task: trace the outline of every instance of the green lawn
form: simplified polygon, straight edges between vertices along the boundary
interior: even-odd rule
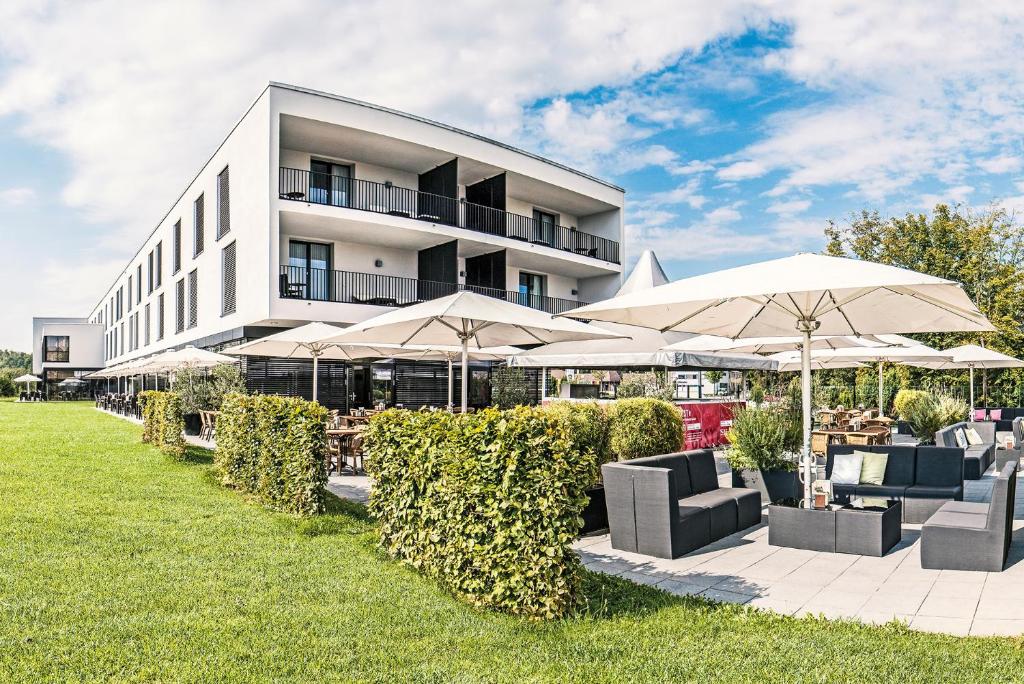
[[[1024,679],[1024,641],[1003,639],[968,639],[919,634],[900,627],[870,628],[852,624],[784,618],[669,595],[609,578],[588,576],[589,615],[541,627],[465,607],[413,572],[385,559],[375,550],[371,526],[360,507],[343,506],[312,524],[266,511],[216,484],[210,473],[209,456],[197,451],[189,463],[178,463],[139,443],[140,429],[81,404],[0,404],[0,681],[53,680],[250,680],[453,681],[949,681],[986,682]]]

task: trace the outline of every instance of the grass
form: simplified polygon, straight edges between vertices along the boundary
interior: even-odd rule
[[[967,639],[917,633],[896,625],[878,628],[822,620],[785,618],[738,607],[676,597],[613,578],[588,574],[585,586],[591,608],[580,617],[544,626],[470,609],[407,568],[385,559],[375,548],[372,524],[361,506],[338,502],[327,516],[306,523],[266,511],[216,484],[206,452],[194,451],[186,462],[175,462],[139,442],[140,428],[81,404],[0,404],[0,681],[75,680],[247,681],[264,680],[414,681],[418,682],[533,681],[944,681],[986,682],[1024,679],[1024,641],[1007,639]]]

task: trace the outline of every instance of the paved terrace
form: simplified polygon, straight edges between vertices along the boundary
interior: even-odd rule
[[[882,558],[817,552],[768,545],[767,513],[762,517],[762,523],[671,561],[612,549],[608,533],[579,539],[575,547],[587,568],[646,584],[680,595],[696,595],[797,616],[813,614],[879,624],[900,619],[914,629],[960,635],[1024,635],[1024,599],[1017,590],[1024,585],[1024,541],[1019,532],[1024,525],[1024,489],[1019,489],[1015,505],[1015,537],[1006,567],[1002,573],[926,570],[920,567],[920,525],[903,524],[902,541]],[[965,482],[965,501],[988,502],[995,477],[991,468],[982,480]],[[721,486],[729,487],[730,477],[722,459],[718,459]]]

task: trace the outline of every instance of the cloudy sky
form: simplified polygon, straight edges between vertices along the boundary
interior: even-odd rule
[[[604,177],[627,188],[628,250],[652,247],[673,278],[821,246],[824,221],[867,207],[888,214],[927,210],[938,201],[1024,206],[1024,68],[1024,5],[1015,2],[859,1],[560,2],[416,1],[150,2],[3,0],[0,14],[0,346],[29,350],[31,315],[84,315],[264,84],[276,80],[347,95],[444,121],[530,149]]]

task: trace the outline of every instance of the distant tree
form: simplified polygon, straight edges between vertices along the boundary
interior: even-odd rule
[[[718,390],[718,384],[724,376],[724,371],[720,370],[707,370],[702,372],[704,376],[714,387],[714,392],[717,396]]]
[[[12,350],[0,349],[0,368],[9,368],[22,369],[26,373],[30,369],[32,360],[31,354]]]

